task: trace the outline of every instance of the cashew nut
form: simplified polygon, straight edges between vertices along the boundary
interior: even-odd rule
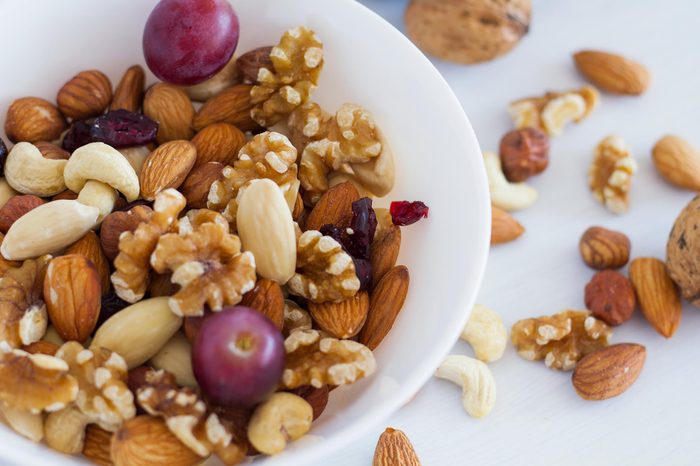
[[[137,200],[140,190],[139,180],[134,169],[129,162],[119,151],[104,143],[96,142],[82,146],[74,151],[65,167],[64,175],[66,187],[78,194],[89,180],[100,181],[114,188],[123,194],[129,202]]]
[[[498,155],[492,152],[483,152],[484,163],[487,175],[492,204],[506,211],[512,211],[524,209],[534,204],[538,197],[537,191],[532,187],[523,183],[512,183],[508,181],[502,171],[500,159]]]
[[[369,162],[361,163],[354,163],[350,165],[358,183],[378,197],[386,196],[393,188],[395,180],[395,169],[393,153],[386,139],[381,132],[377,129],[382,146],[382,151],[378,156]]]
[[[495,381],[491,372],[486,364],[476,359],[460,355],[448,355],[435,373],[437,377],[451,381],[462,387],[462,401],[464,409],[472,416],[478,418],[486,416],[491,410],[495,404],[496,392]]]
[[[248,438],[253,446],[262,453],[270,455],[283,451],[289,441],[298,439],[307,433],[310,429],[313,417],[313,410],[309,403],[299,396],[285,392],[276,392],[269,399],[257,407],[252,416],[248,428]]]
[[[501,358],[506,347],[507,341],[507,332],[500,316],[494,311],[482,305],[476,304],[472,310],[471,315],[461,334],[460,338],[468,342],[474,350],[477,358],[484,362],[492,362]]]
[[[150,365],[157,369],[162,369],[174,375],[179,386],[197,387],[197,382],[193,373],[192,362],[191,345],[189,341],[182,333],[178,332],[166,343],[158,353],[151,358]]]
[[[13,408],[4,404],[0,404],[0,409],[5,419],[11,428],[21,435],[35,442],[39,442],[44,437],[44,425],[42,413],[32,413],[28,411]]]
[[[152,151],[148,145],[143,146],[136,146],[118,149],[119,152],[125,157],[132,167],[137,175],[140,176],[141,171],[146,160]]]
[[[66,190],[66,185],[64,181],[64,170],[67,164],[66,160],[44,158],[40,150],[32,144],[25,142],[20,142],[15,145],[9,153],[6,160],[4,170],[6,180],[10,186],[19,192],[44,197],[52,196]]]
[[[81,189],[77,199],[80,203],[95,207],[100,211],[96,222],[101,223],[104,218],[111,213],[118,197],[117,191],[109,185],[99,181],[91,180],[86,182],[83,188]]]
[[[13,189],[6,180],[5,178],[0,177],[0,209],[6,204],[8,200],[19,193]]]
[[[58,252],[81,238],[95,225],[100,211],[95,207],[85,205],[75,200],[57,200],[39,206],[25,214],[12,224],[5,237],[0,248],[0,252],[5,259],[12,260],[22,260]]]
[[[58,451],[69,454],[74,454],[82,452],[85,436],[85,430],[90,421],[89,417],[80,411],[74,403],[69,406],[56,412],[51,413],[47,416],[44,428],[47,444],[52,448]]]

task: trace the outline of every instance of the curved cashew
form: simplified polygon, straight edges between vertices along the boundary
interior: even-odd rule
[[[473,348],[478,359],[485,362],[492,362],[501,358],[506,347],[507,341],[507,332],[500,316],[494,311],[482,305],[476,304],[473,309],[470,317],[461,334],[460,338],[468,342]]]
[[[14,222],[8,231],[0,247],[0,252],[7,260],[22,260],[58,252],[81,238],[95,225],[100,211],[95,207],[85,205],[75,200],[57,200],[42,205],[30,211]]]
[[[96,222],[101,223],[104,218],[111,213],[118,197],[117,191],[109,185],[99,181],[91,180],[86,182],[84,186],[80,191],[77,199],[79,203],[95,207],[100,211]]]
[[[462,387],[462,401],[464,409],[472,416],[478,418],[486,416],[492,409],[495,403],[496,393],[495,381],[491,372],[486,364],[478,360],[463,355],[448,355],[435,373],[437,377],[451,381]]]
[[[511,211],[523,209],[531,206],[537,200],[538,194],[534,188],[524,183],[512,183],[508,181],[502,171],[500,159],[498,155],[492,152],[483,152],[484,163],[487,175],[492,204],[506,211]]]
[[[123,194],[129,202],[137,200],[140,190],[139,180],[134,169],[129,162],[119,151],[104,143],[94,142],[83,146],[75,150],[68,161],[64,171],[65,185],[78,194],[89,180],[96,180],[111,186]]]
[[[309,431],[313,417],[313,409],[302,397],[286,392],[276,392],[269,399],[257,407],[252,416],[248,428],[248,438],[253,446],[262,453],[270,455],[278,453],[284,450],[288,441],[300,438]]]
[[[6,180],[10,186],[19,192],[44,197],[52,196],[66,190],[66,185],[64,181],[64,170],[67,164],[66,160],[44,158],[40,150],[32,144],[25,142],[20,142],[14,146],[7,156],[4,169]]]
[[[370,161],[365,163],[354,163],[350,165],[355,175],[355,179],[366,189],[378,197],[385,197],[393,188],[395,180],[395,169],[393,153],[387,141],[379,129],[377,130],[381,143],[382,151],[377,157]]]
[[[193,372],[192,364],[191,345],[188,339],[182,333],[178,332],[164,345],[160,351],[151,358],[149,364],[155,368],[164,370],[174,375],[178,385],[189,387],[197,387],[198,385]]]
[[[31,413],[30,411],[20,410],[0,403],[0,409],[5,419],[12,429],[21,435],[35,442],[39,442],[44,437],[44,423],[42,413]]]

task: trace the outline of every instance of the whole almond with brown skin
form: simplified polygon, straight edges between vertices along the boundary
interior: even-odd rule
[[[324,411],[327,405],[329,397],[329,389],[328,385],[324,385],[318,388],[308,385],[302,386],[295,389],[289,390],[292,393],[304,398],[311,406],[313,410],[313,420],[316,420]]]
[[[679,290],[669,276],[664,262],[657,258],[638,258],[632,261],[629,268],[629,275],[635,290],[642,313],[657,332],[666,338],[670,338],[676,331],[680,322],[682,309]]]
[[[150,154],[144,163],[140,177],[142,198],[153,201],[158,193],[169,188],[177,188],[182,184],[194,165],[197,155],[196,147],[191,142],[183,140],[174,140],[161,145]]]
[[[0,232],[6,233],[15,221],[28,212],[41,205],[45,202],[39,197],[32,195],[18,195],[10,198],[0,210]]]
[[[204,460],[182,443],[170,430],[162,419],[145,415],[141,415],[125,421],[119,429],[113,434],[111,442],[111,458],[115,466],[192,466]]]
[[[21,349],[31,354],[44,354],[52,356],[58,351],[59,347],[56,343],[43,340],[39,340],[39,341],[32,343],[29,345],[24,345]]]
[[[56,145],[49,142],[39,141],[33,144],[39,149],[43,156],[47,159],[54,159],[65,160],[69,159],[71,154],[67,151]]]
[[[370,302],[367,320],[358,336],[358,341],[373,350],[378,347],[381,342],[389,332],[402,308],[408,292],[410,278],[408,270],[405,266],[396,266],[388,271],[373,290],[370,297]]]
[[[217,162],[209,162],[199,166],[195,166],[180,187],[180,191],[185,197],[190,208],[206,208],[209,191],[211,186],[215,181],[223,179],[223,173],[224,165]]]
[[[58,139],[67,126],[66,120],[57,107],[43,99],[35,97],[25,97],[13,101],[7,112],[5,124],[5,133],[12,142],[24,141],[33,143],[39,141],[53,140]]]
[[[52,259],[47,268],[44,284],[44,297],[49,315],[52,323],[63,340],[75,340],[82,343],[86,341],[95,327],[99,316],[101,301],[101,288],[99,274],[91,261],[81,254],[70,254]]]
[[[356,187],[351,182],[347,181],[339,184],[331,188],[323,194],[312,210],[306,222],[306,230],[318,230],[324,225],[329,224],[333,224],[343,228],[349,226],[352,216],[352,203],[358,200],[360,197]]]
[[[139,65],[133,65],[126,70],[115,90],[110,106],[110,110],[117,110],[121,109],[136,113],[141,107],[145,83],[145,74],[143,68]]]
[[[292,216],[293,220],[298,221],[304,212],[305,210],[305,206],[303,200],[303,199],[300,193],[297,193],[297,198],[292,212]]]
[[[55,195],[51,198],[52,202],[54,200],[62,200],[60,199],[70,200],[77,199],[78,195],[78,193],[76,193],[70,190],[66,190],[56,195]]]
[[[229,123],[244,131],[251,131],[260,127],[251,119],[250,112],[253,106],[250,96],[251,85],[239,84],[228,88],[206,101],[196,114],[193,121],[193,126],[196,131],[200,131],[211,124],[221,122]]]
[[[421,464],[419,459],[409,439],[402,431],[388,427],[382,434],[379,439],[375,451],[373,461],[373,466],[420,466]]]
[[[67,248],[65,254],[81,254],[91,261],[95,266],[100,278],[100,282],[103,295],[108,293],[111,287],[110,276],[110,268],[108,260],[102,249],[100,239],[94,231],[89,231],[85,236]]]
[[[364,291],[360,291],[353,297],[340,302],[312,303],[310,302],[308,306],[310,314],[318,326],[323,330],[336,338],[345,339],[355,336],[361,329],[367,318],[369,307],[369,297],[368,293]]]
[[[372,274],[372,283],[375,287],[381,279],[396,263],[400,251],[401,241],[401,228],[392,224],[388,228],[382,229],[382,233],[377,235],[374,240],[372,245],[370,259]]]
[[[93,463],[102,466],[111,466],[114,464],[111,459],[111,441],[113,433],[105,430],[94,424],[89,424],[85,432],[85,439],[82,454]]]
[[[152,209],[148,206],[138,205],[127,211],[119,211],[113,212],[106,216],[102,223],[100,230],[100,241],[104,252],[108,259],[113,261],[117,256],[119,252],[119,238],[122,233],[126,231],[133,232],[139,224],[149,219],[152,213]]]
[[[619,395],[626,391],[637,379],[643,367],[646,356],[646,350],[644,346],[631,343],[621,343],[597,350],[581,359],[577,364],[572,375],[572,384],[581,398],[588,400],[605,400]]]
[[[237,68],[244,78],[253,83],[258,82],[258,75],[260,68],[266,68],[269,70],[274,70],[270,57],[270,53],[273,48],[271,45],[257,48],[245,53],[238,58],[236,62]]]
[[[278,283],[272,280],[266,279],[260,279],[252,290],[246,293],[243,297],[241,303],[243,305],[255,309],[270,319],[278,329],[282,330],[284,323],[284,295],[282,289]]]
[[[507,212],[493,205],[491,210],[492,214],[491,244],[501,244],[513,241],[519,237],[525,230],[523,226],[513,217]]]
[[[683,139],[674,135],[666,135],[655,144],[652,150],[652,160],[658,172],[662,177],[675,186],[697,192],[700,191],[700,151]]]
[[[641,64],[616,54],[600,51],[586,50],[576,53],[573,57],[576,65],[580,72],[594,84],[606,91],[614,94],[637,95],[642,93],[648,88],[651,78],[649,71]]]
[[[224,165],[231,165],[236,159],[239,151],[247,141],[244,133],[236,127],[228,123],[215,123],[206,127],[194,136],[192,142],[197,149],[197,160],[194,166],[200,166],[210,162],[218,162]]]
[[[616,269],[624,266],[629,260],[631,245],[628,237],[623,233],[601,227],[595,226],[587,229],[582,236],[579,243],[579,249],[583,260],[590,267],[597,270],[612,269]]]
[[[103,73],[97,70],[87,70],[79,73],[66,83],[59,91],[57,95],[57,99],[58,107],[65,116],[77,120],[83,119],[101,114],[106,110],[110,103],[112,98],[112,86],[108,77]],[[54,138],[45,138],[51,140]]]
[[[144,115],[159,123],[156,141],[160,144],[180,139],[190,140],[194,134],[191,125],[195,113],[193,105],[186,93],[179,87],[164,83],[158,83],[149,88],[144,98],[143,109]]]

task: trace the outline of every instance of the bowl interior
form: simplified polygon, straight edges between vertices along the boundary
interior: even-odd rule
[[[258,46],[275,44],[285,29],[304,24],[314,29],[325,45],[326,64],[314,99],[330,112],[346,101],[362,104],[372,112],[392,146],[396,158],[397,182],[390,200],[422,200],[430,206],[430,219],[404,229],[399,263],[409,266],[411,286],[405,307],[388,337],[376,352],[378,371],[372,378],[334,391],[327,409],[310,434],[279,456],[260,461],[267,464],[302,465],[348,443],[405,403],[431,375],[435,367],[451,347],[467,317],[481,280],[488,249],[490,217],[488,191],[478,144],[462,108],[443,79],[426,58],[392,26],[352,0],[297,0],[288,3],[277,0],[231,0],[241,20],[241,39],[238,50],[242,52]],[[54,101],[57,91],[67,79],[83,69],[99,69],[106,73],[115,85],[126,67],[142,61],[141,36],[144,23],[156,0],[125,1],[119,0],[72,0],[69,5],[51,0],[35,0],[31,2],[0,2],[0,17],[4,18],[0,39],[5,44],[3,85],[0,89],[1,122],[12,99],[33,94]],[[0,442],[5,445],[0,454],[7,462],[19,464],[73,464],[76,459],[61,457],[1,427]],[[155,82],[152,74],[146,82]]]

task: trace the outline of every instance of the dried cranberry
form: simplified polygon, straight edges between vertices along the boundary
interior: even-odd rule
[[[95,119],[90,131],[90,135],[93,142],[102,142],[117,148],[147,144],[155,140],[158,129],[158,123],[154,121],[142,114],[121,109],[119,110],[111,111]]]
[[[337,226],[333,224],[327,224],[322,226],[319,230],[324,236],[328,236],[336,240],[343,248],[347,252],[345,235],[346,237],[346,232]]]
[[[130,304],[117,296],[113,291],[102,296],[100,312],[97,324],[95,328],[96,330],[107,320],[115,314],[130,305]]]
[[[4,167],[5,163],[8,153],[6,145],[4,141],[0,137],[0,176],[4,176]]]
[[[417,222],[422,218],[428,218],[429,208],[427,205],[419,201],[412,202],[406,201],[395,201],[390,204],[390,212],[394,225],[401,226],[406,226]]]
[[[90,134],[93,120],[79,120],[73,122],[70,128],[64,137],[62,145],[65,150],[72,152],[78,148],[91,142],[92,142]]]
[[[343,248],[345,252],[350,255],[354,262],[357,276],[361,284],[361,290],[367,290],[371,282],[371,266],[370,261],[354,255],[351,249],[356,247],[353,241],[357,240],[355,233],[351,234],[335,225],[331,224],[326,224],[321,227],[319,231],[325,236],[329,236],[336,240]],[[372,237],[374,233],[374,229],[372,229]],[[376,228],[376,217],[374,225]]]
[[[377,223],[376,215],[372,207],[372,200],[366,197],[353,202],[352,207],[353,215],[350,226],[350,229],[347,234],[347,246],[352,256],[365,259],[370,259],[371,245],[376,231]]]
[[[365,290],[369,289],[372,281],[372,270],[370,261],[368,260],[353,257],[353,259],[356,271],[356,274],[360,282],[360,290]]]

